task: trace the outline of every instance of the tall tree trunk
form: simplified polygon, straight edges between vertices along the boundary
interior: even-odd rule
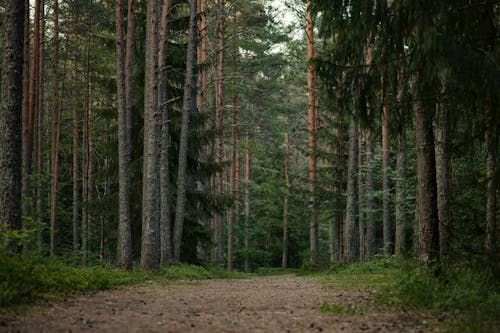
[[[131,98],[133,46],[134,26],[134,0],[128,1],[127,37],[125,42],[124,35],[124,17],[122,0],[116,0],[116,40],[117,96],[118,120],[119,162],[119,216],[117,242],[117,265],[125,269],[130,269],[132,265],[132,249],[131,232],[130,209],[130,172],[131,150],[131,120],[132,102]]]
[[[285,177],[284,205],[283,212],[283,245],[282,264],[282,268],[288,268],[288,243],[289,239],[288,220],[288,204],[290,188],[289,165],[289,154],[290,140],[290,136],[288,128],[289,124],[289,118],[287,113],[285,120],[287,129],[285,136],[285,161],[284,165]]]
[[[31,215],[32,205],[32,197],[30,177],[32,170],[33,140],[34,121],[36,115],[36,111],[38,91],[37,92],[39,75],[38,76],[39,64],[40,16],[41,0],[37,0],[35,3],[33,33],[32,49],[30,69],[29,99],[28,104],[28,112],[23,115],[23,176],[22,193],[24,198],[23,201],[23,215]]]
[[[383,246],[385,255],[390,255],[393,253],[394,241],[394,230],[391,212],[391,192],[390,169],[390,159],[389,136],[389,113],[388,98],[386,94],[384,94],[384,101],[382,119],[382,149],[383,185]]]
[[[167,102],[168,97],[167,94],[167,53],[169,34],[169,15],[171,7],[171,0],[164,0],[162,7],[159,46],[158,60],[159,80],[159,89],[158,93],[159,99],[159,106],[161,114],[161,154],[160,195],[160,263],[163,265],[173,260],[171,227],[170,204],[170,186],[169,137],[169,112]]]
[[[159,199],[160,191],[158,179],[160,179],[159,154],[158,147],[160,146],[159,138],[160,130],[159,126],[161,118],[158,106],[157,78],[158,34],[158,2],[154,0],[147,0],[146,29],[146,41],[145,68],[144,111],[144,147],[143,170],[142,234],[141,255],[141,263],[144,268],[153,269],[158,267],[160,258],[159,239],[159,231],[160,204]]]
[[[437,111],[435,119],[435,144],[436,166],[437,196],[439,227],[439,238],[440,254],[441,258],[446,258],[449,254],[450,237],[451,227],[450,208],[449,206],[451,189],[450,176],[451,161],[449,155],[449,112],[444,102],[439,102],[436,107]],[[442,88],[441,95],[444,95],[446,82],[442,77]]]
[[[29,191],[29,178],[28,176],[30,172],[28,162],[28,154],[30,138],[30,134],[29,121],[31,112],[30,101],[31,96],[30,91],[31,82],[30,79],[30,68],[31,70],[30,61],[30,1],[24,1],[25,6],[24,11],[24,19],[23,62],[23,83],[22,114],[22,179],[22,193],[25,198],[28,199]],[[29,210],[26,203],[22,205],[23,214],[27,214]]]
[[[365,178],[363,174],[363,163],[364,139],[363,131],[358,124],[358,175],[357,173],[358,181],[358,217],[359,239],[359,259],[362,260],[366,259],[366,234],[367,222],[365,216],[365,201],[366,197],[365,190],[365,186],[364,182]]]
[[[77,103],[76,89],[73,88],[73,103],[72,107],[73,127],[73,133],[72,170],[73,192],[72,199],[73,197],[72,208],[72,228],[73,250],[76,253],[79,249],[80,244],[78,224],[80,216],[80,194],[79,171],[80,164],[79,159],[79,154],[80,150],[79,143],[79,138],[80,132],[79,128],[80,118],[79,107]],[[74,60],[73,77],[73,84],[76,84],[77,80],[77,62]]]
[[[496,180],[497,170],[497,162],[498,134],[497,115],[495,115],[494,106],[489,106],[489,108],[486,112],[487,118],[486,143],[487,154],[486,167],[486,196],[487,200],[486,205],[486,218],[485,249],[488,255],[492,258],[497,255],[497,226],[498,220],[497,216],[498,212],[497,191],[498,185]]]
[[[190,0],[190,10],[189,31],[187,49],[186,68],[181,126],[181,130],[179,148],[178,175],[176,212],[173,236],[173,246],[174,261],[179,262],[181,257],[181,250],[183,227],[185,212],[186,190],[188,181],[187,168],[188,146],[189,122],[190,115],[196,108],[196,79],[195,70],[196,60],[197,18],[197,2],[194,0]]]
[[[244,271],[248,273],[251,271],[249,256],[250,244],[250,196],[251,188],[250,184],[251,178],[251,163],[250,140],[250,135],[247,128],[247,131],[245,137],[245,180],[244,207],[245,223],[244,244],[245,250],[244,267]]]
[[[408,249],[408,224],[406,210],[406,190],[407,156],[406,131],[406,116],[404,108],[404,100],[403,100],[405,85],[405,75],[403,70],[401,70],[398,77],[397,108],[399,123],[397,137],[397,159],[396,172],[397,176],[396,183],[396,195],[395,230],[395,253],[399,256],[405,253]]]
[[[338,119],[336,133],[337,140],[336,151],[336,156],[337,160],[336,165],[335,194],[335,211],[335,225],[332,232],[332,236],[334,244],[332,245],[331,254],[331,262],[341,261],[344,256],[344,202],[345,204],[344,195],[344,173],[343,171],[344,163],[343,131],[342,127],[343,125],[341,120]]]
[[[417,88],[417,98],[414,102],[414,116],[416,137],[417,159],[418,212],[419,236],[418,250],[420,261],[429,266],[439,261],[439,228],[437,206],[437,197],[436,174],[435,160],[434,139],[432,123],[434,104],[426,100],[431,89],[422,82],[420,82],[420,73],[416,73],[415,84]]]
[[[58,0],[55,0],[53,5],[54,33],[53,66],[53,85],[54,89],[52,99],[52,171],[51,193],[50,216],[50,247],[51,255],[55,255],[56,245],[56,223],[57,201],[58,171],[59,171],[58,155],[60,138],[61,124],[61,111],[59,103],[59,95],[62,99],[62,93],[60,96],[59,69],[59,5]]]
[[[357,195],[357,187],[358,157],[358,121],[354,118],[350,122],[349,137],[349,157],[347,181],[347,202],[346,207],[345,236],[345,257],[347,262],[350,263],[354,262],[358,257],[358,241],[357,216],[358,212]]]
[[[308,120],[309,142],[309,191],[310,225],[309,229],[310,241],[310,262],[315,265],[318,261],[318,217],[316,199],[316,152],[317,148],[316,137],[316,121],[315,96],[314,73],[312,61],[314,57],[314,33],[312,17],[312,0],[307,0],[307,7],[306,17],[307,35],[308,63]]]
[[[3,2],[4,10],[4,15],[2,24],[3,32],[2,44],[3,48],[1,89],[0,110],[0,226],[7,226],[12,230],[21,228],[21,203],[22,175],[21,171],[22,163],[22,154],[21,119],[23,95],[23,46],[24,24],[24,0],[8,0]]]
[[[217,69],[216,94],[216,121],[215,128],[217,132],[216,145],[216,163],[221,166],[223,159],[223,142],[222,138],[223,126],[222,122],[223,116],[224,95],[225,85],[224,79],[225,59],[225,0],[218,0],[219,14],[218,26],[219,44],[219,57]],[[217,246],[216,255],[217,263],[222,267],[224,263],[224,230],[223,219],[220,213],[217,213],[215,217],[216,231],[216,242]],[[223,176],[221,172],[217,172],[215,176],[217,192],[220,196],[223,192]]]

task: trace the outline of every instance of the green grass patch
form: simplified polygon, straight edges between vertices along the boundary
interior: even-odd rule
[[[57,295],[65,295],[78,292],[104,290],[126,285],[143,283],[147,281],[153,281],[160,282],[180,280],[201,280],[219,278],[243,278],[249,276],[238,271],[228,272],[222,268],[213,266],[206,267],[184,264],[179,264],[167,266],[156,271],[148,271],[136,268],[131,271],[126,271],[108,266],[97,266],[83,267],[72,265],[75,260],[63,257],[55,258],[48,258],[31,254],[22,255],[5,252],[0,250],[0,307],[14,306],[28,303],[38,298],[51,298]]]
[[[444,329],[450,332],[496,332],[500,326],[500,281],[495,274],[484,269],[462,265],[450,266],[442,268],[439,275],[424,267],[410,261],[399,261],[392,259],[378,259],[370,262],[356,263],[351,265],[337,264],[320,274],[315,273],[311,275],[334,290],[377,290],[377,304],[409,308],[434,312],[436,316],[443,315],[447,318]],[[333,304],[325,304],[320,310],[338,313],[353,313],[348,306]]]

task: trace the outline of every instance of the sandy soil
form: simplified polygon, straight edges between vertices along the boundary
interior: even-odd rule
[[[437,332],[425,324],[429,319],[419,315],[376,308],[370,300],[374,296],[367,292],[329,290],[323,285],[309,278],[285,275],[236,280],[212,280],[197,282],[176,282],[150,283],[145,285],[84,295],[48,305],[32,311],[27,316],[9,317],[0,317],[0,332],[204,332]],[[322,305],[332,303],[345,306],[355,305],[362,313],[349,314],[319,311]]]

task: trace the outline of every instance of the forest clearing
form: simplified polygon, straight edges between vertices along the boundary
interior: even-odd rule
[[[179,331],[204,331],[461,332],[500,332],[500,100],[500,2],[489,0],[0,0],[0,303],[0,331]]]

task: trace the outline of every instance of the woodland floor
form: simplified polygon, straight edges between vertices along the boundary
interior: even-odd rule
[[[432,319],[428,316],[378,305],[373,301],[374,291],[334,290],[311,278],[282,275],[241,279],[190,281],[170,281],[152,282],[144,285],[127,287],[120,289],[81,295],[75,297],[38,306],[21,316],[0,316],[0,332],[218,332],[438,332],[429,323]],[[336,311],[322,311],[326,304],[335,304]],[[343,311],[343,309],[355,309],[355,311]]]

